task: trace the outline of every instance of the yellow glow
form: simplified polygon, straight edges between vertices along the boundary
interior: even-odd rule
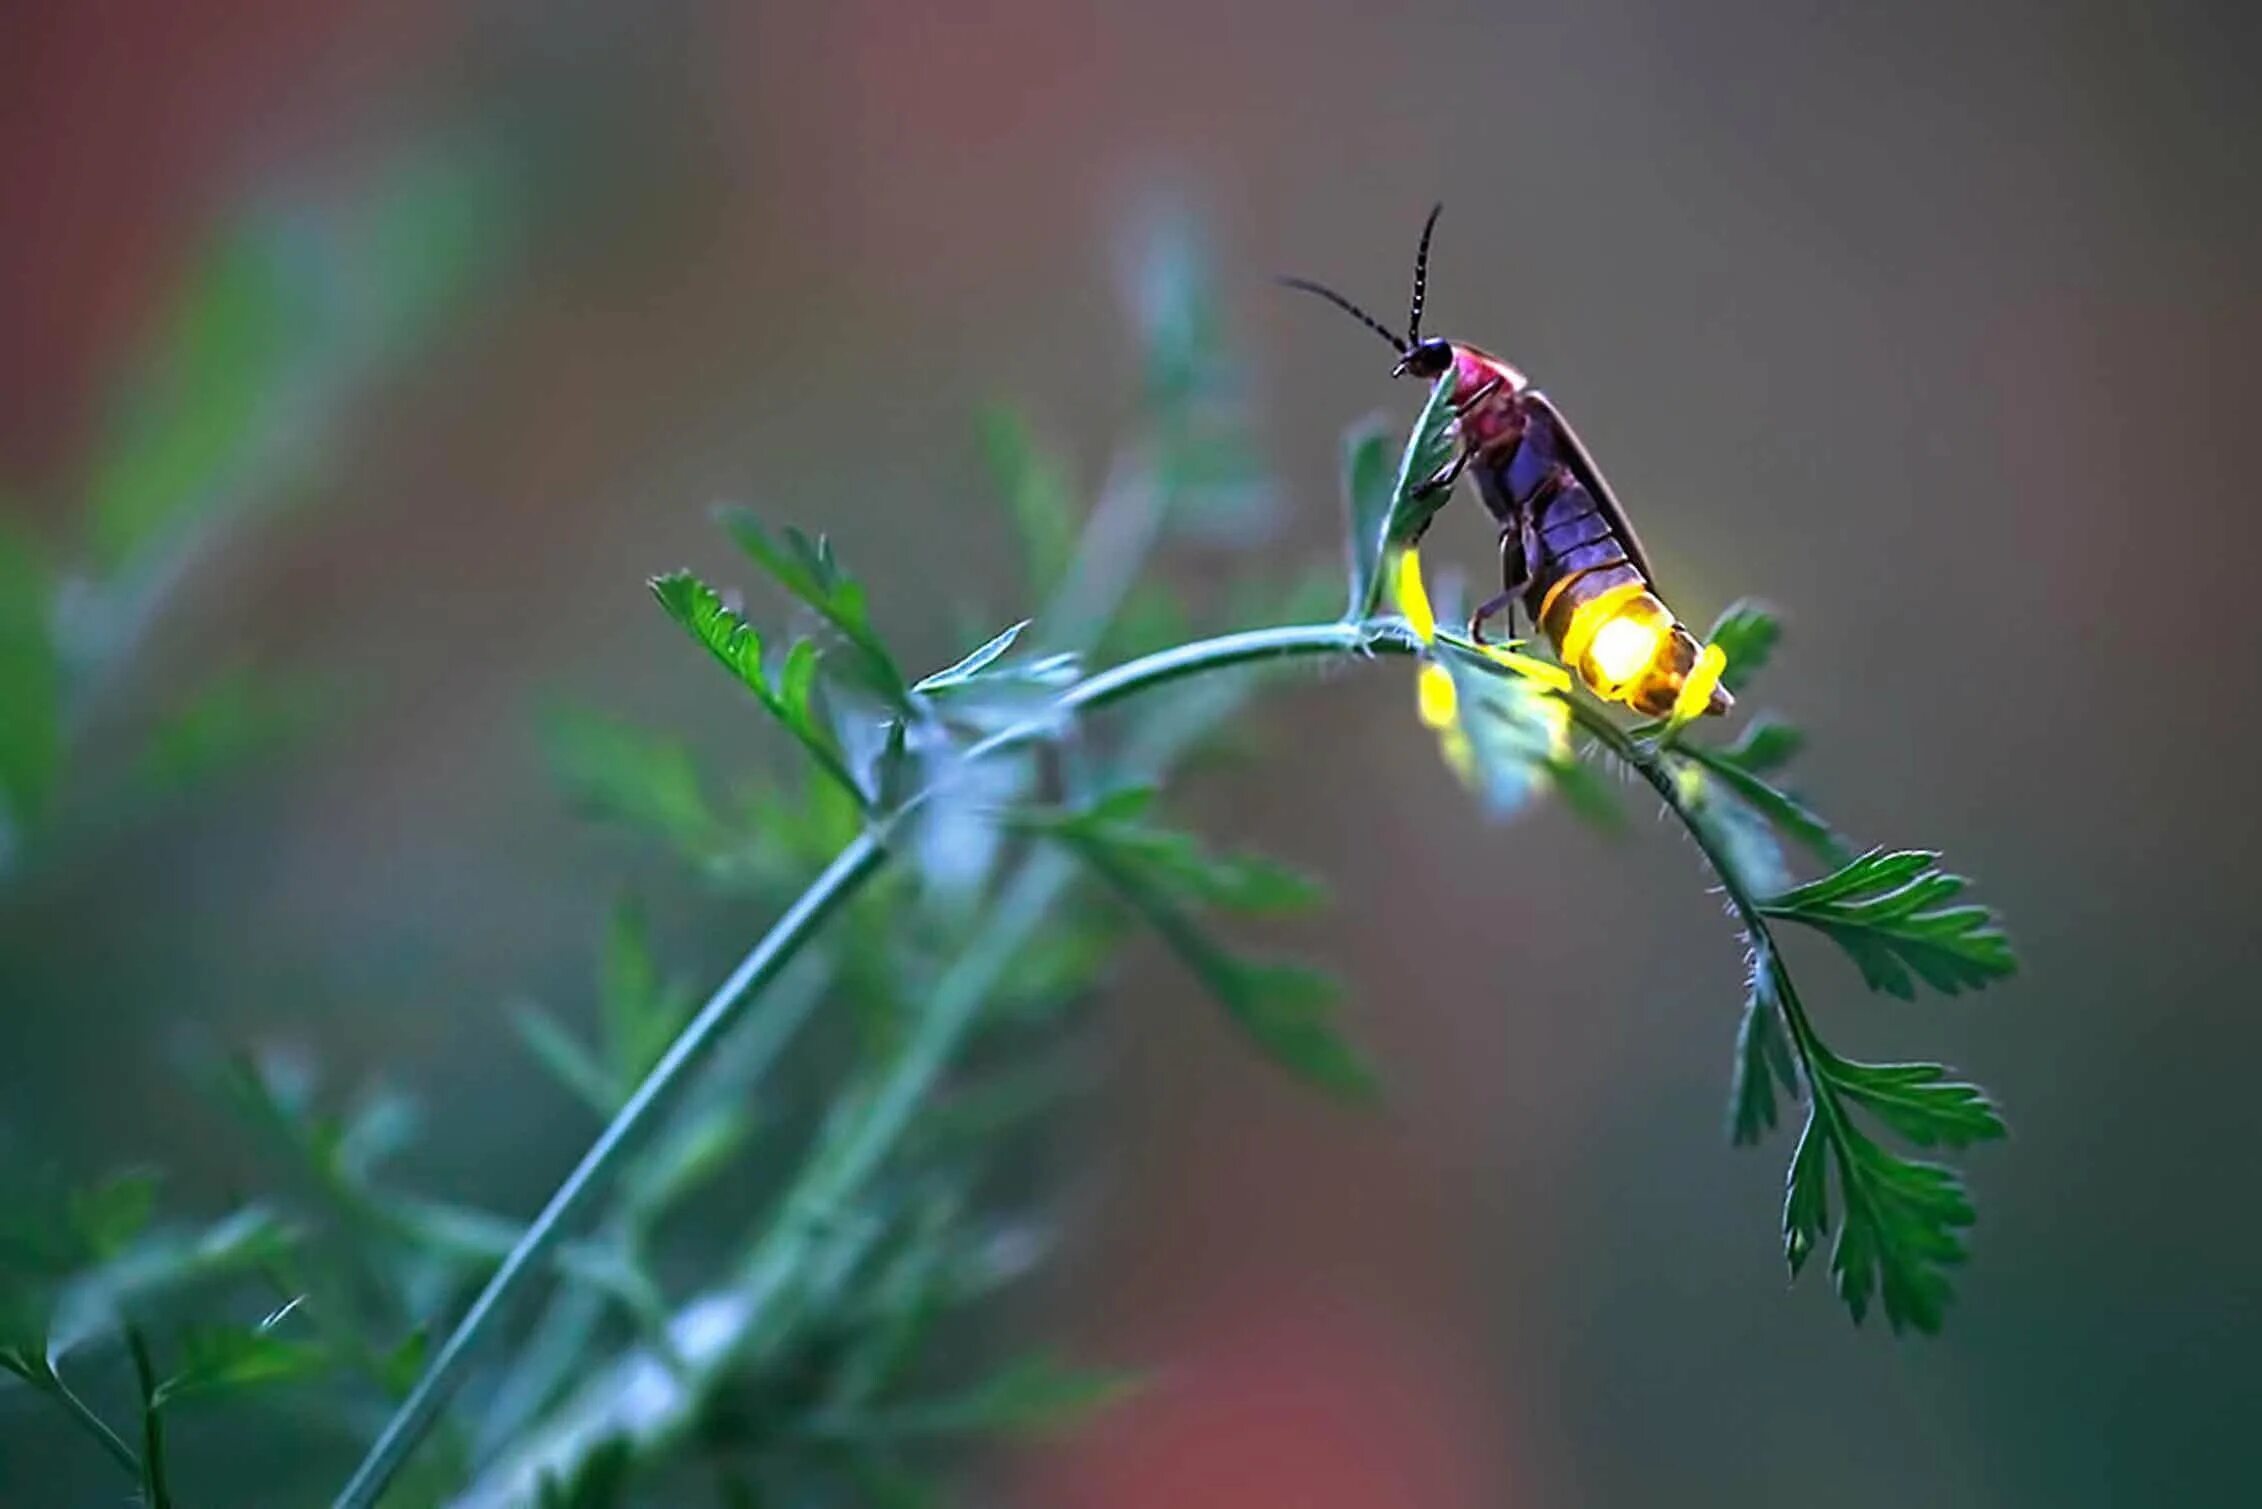
[[[1452,772],[1465,784],[1475,785],[1478,773],[1474,749],[1465,731],[1456,724],[1439,732],[1441,756]]]
[[[1433,661],[1422,665],[1417,682],[1417,708],[1421,723],[1434,730],[1443,730],[1453,726],[1457,715],[1457,691],[1450,673],[1444,666]]]
[[[1399,557],[1396,595],[1400,610],[1415,633],[1425,644],[1435,641],[1436,619],[1426,591],[1417,550],[1409,547]]]
[[[1601,684],[1615,688],[1632,681],[1649,668],[1664,636],[1656,625],[1634,617],[1617,617],[1604,622],[1595,634],[1587,655]]]
[[[1670,719],[1675,725],[1687,722],[1705,712],[1726,668],[1726,655],[1718,645],[1706,645],[1677,695]]]
[[[1572,678],[1561,667],[1496,645],[1483,645],[1481,650],[1492,661],[1558,693],[1569,693]]]
[[[1584,673],[1588,647],[1603,627],[1621,617],[1634,615],[1622,611],[1647,595],[1646,585],[1638,581],[1619,584],[1577,605],[1559,646],[1561,660],[1568,666],[1580,667]]]

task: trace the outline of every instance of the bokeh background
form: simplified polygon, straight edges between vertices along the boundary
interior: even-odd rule
[[[728,571],[705,507],[727,496],[837,536],[903,643],[943,633],[959,583],[1004,579],[968,416],[1003,395],[1094,469],[1127,404],[1126,263],[1158,221],[1196,227],[1281,486],[1289,559],[1333,557],[1338,433],[1376,405],[1411,414],[1372,338],[1265,280],[1299,270],[1395,313],[1419,216],[1442,197],[1434,325],[1510,355],[1572,413],[1633,509],[1684,618],[1756,592],[1785,610],[1792,636],[1761,690],[1810,729],[1805,787],[1857,838],[1941,846],[2009,916],[2028,969],[1980,998],[1911,1006],[1868,997],[1832,956],[1801,957],[1829,1031],[1861,1054],[1943,1054],[1998,1092],[2015,1135],[1969,1160],[1982,1217],[1959,1308],[1936,1341],[1853,1331],[1815,1277],[1786,1293],[1772,1235],[1785,1147],[1732,1152],[1720,1133],[1740,958],[1690,851],[1660,826],[1602,839],[1553,810],[1487,826],[1437,765],[1395,673],[1292,678],[1265,705],[1274,763],[1206,775],[1185,797],[1217,830],[1328,875],[1342,920],[1322,938],[1395,1094],[1379,1120],[1316,1103],[1243,1054],[1167,962],[1138,952],[1108,1006],[1119,1057],[1082,1109],[1077,1230],[1015,1323],[1157,1371],[1159,1384],[1090,1432],[1003,1463],[997,1493],[1028,1506],[1739,1503],[2094,1505],[2237,1502],[2257,1412],[2256,929],[2254,407],[2262,398],[2257,21],[2231,5],[1079,5],[69,4],[18,0],[0,21],[0,503],[33,531],[194,503],[219,521],[165,599],[116,707],[215,657],[288,667],[320,689],[322,731],[254,777],[86,841],[0,908],[0,1124],[12,1142],[75,1169],[155,1156],[196,1174],[203,1109],[178,1068],[195,1043],[284,1040],[429,1098],[429,1174],[506,1209],[528,1210],[581,1146],[512,1042],[500,1003],[578,980],[618,875],[541,780],[531,714],[553,689],[686,728],[725,753],[750,725],[644,595],[644,574],[689,561]],[[83,1503],[104,1484],[82,1447],[0,1420],[9,1503]],[[213,443],[134,450],[135,378],[178,346]],[[228,297],[230,269],[292,290],[259,337],[196,346],[196,301]],[[1465,508],[1436,551],[1485,570],[1489,539]]]

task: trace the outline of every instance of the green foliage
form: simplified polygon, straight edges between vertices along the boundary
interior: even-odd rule
[[[254,1326],[238,1328],[190,1326],[180,1332],[174,1370],[153,1390],[152,1403],[160,1407],[179,1400],[204,1401],[241,1390],[299,1381],[323,1370],[330,1362],[320,1346],[278,1334],[281,1322],[272,1315]]]
[[[1295,966],[1242,959],[1200,925],[1197,913],[1210,909],[1256,914],[1301,909],[1315,901],[1317,890],[1302,878],[1266,861],[1210,857],[1188,836],[1158,827],[1146,819],[1153,793],[1133,788],[1116,792],[1077,812],[1033,815],[1026,820],[1075,852],[1157,933],[1259,1048],[1281,1065],[1323,1089],[1359,1099],[1373,1095],[1378,1087],[1367,1061],[1336,1030],[1331,1020],[1338,993],[1329,977]]]
[[[847,672],[852,680],[898,709],[907,704],[907,690],[902,673],[870,622],[864,589],[840,568],[826,538],[811,539],[796,529],[788,528],[781,539],[773,536],[754,513],[744,509],[725,509],[721,516],[725,529],[755,563],[762,567],[781,587],[812,610],[839,634],[847,650]]]
[[[1855,1063],[1832,1056],[1820,1061],[1823,1075],[1835,1089],[1876,1116],[1900,1136],[1919,1147],[1945,1146],[1957,1148],[2006,1136],[2006,1129],[1996,1110],[1977,1086],[1951,1080],[1944,1066],[1930,1063],[1884,1064]]]
[[[1043,1220],[997,1195],[1013,1150],[1080,1079],[1075,1010],[1101,984],[1132,917],[1155,932],[1263,1054],[1325,1091],[1371,1099],[1376,1074],[1337,1027],[1334,982],[1306,968],[1245,957],[1211,931],[1213,918],[1305,912],[1319,888],[1270,861],[1222,855],[1156,819],[1154,788],[1193,753],[1215,753],[1247,686],[1226,672],[1292,657],[1420,656],[1422,715],[1495,813],[1550,790],[1597,819],[1618,811],[1593,757],[1616,761],[1662,798],[1716,871],[1752,956],[1728,1118],[1733,1141],[1753,1144],[1806,1103],[1786,1182],[1782,1240],[1794,1275],[1831,1239],[1831,1280],[1857,1321],[1877,1306],[1893,1328],[1937,1329],[1974,1214],[1959,1174],[1885,1145],[1960,1150],[2005,1134],[1986,1095],[1938,1063],[1857,1063],[1827,1048],[1804,1007],[1770,928],[1787,920],[1828,932],[1877,990],[1968,989],[2010,972],[2008,944],[1927,852],[1861,855],[1778,781],[1802,741],[1789,725],[1759,718],[1726,745],[1691,727],[1627,726],[1542,660],[1486,650],[1449,631],[1420,643],[1381,604],[1384,568],[1445,502],[1418,489],[1451,453],[1451,378],[1434,385],[1394,471],[1382,436],[1356,431],[1344,450],[1350,557],[1348,618],[1196,637],[1219,606],[1133,586],[1149,551],[1248,535],[1263,493],[1202,291],[1169,254],[1148,268],[1139,423],[1079,539],[1061,462],[1002,410],[982,430],[1032,580],[1055,596],[943,669],[912,681],[827,543],[732,511],[723,524],[814,627],[773,657],[741,610],[689,572],[652,581],[659,604],[752,694],[806,758],[794,774],[710,779],[685,743],[590,712],[553,710],[543,740],[562,787],[584,811],[655,840],[699,881],[778,909],[778,920],[703,1005],[676,983],[636,902],[614,909],[582,998],[514,1010],[531,1060],[604,1123],[590,1152],[530,1222],[406,1187],[391,1167],[415,1129],[406,1101],[380,1091],[340,1104],[287,1058],[233,1060],[216,1086],[280,1167],[276,1195],[204,1224],[159,1221],[154,1180],[139,1174],[14,1202],[0,1228],[0,1362],[100,1444],[155,1505],[167,1502],[166,1413],[287,1393],[290,1411],[361,1431],[374,1410],[392,1419],[335,1503],[365,1509],[391,1485],[404,1501],[597,1507],[659,1499],[705,1468],[725,1502],[934,1503],[934,1461],[970,1439],[1061,1430],[1137,1386],[1129,1375],[1067,1367],[1041,1351],[969,1371],[951,1345],[986,1299],[1043,1255]],[[42,606],[0,620],[0,689],[32,687],[24,749],[0,748],[0,796],[21,821],[54,776],[35,691],[59,656]],[[155,764],[192,775],[260,742],[259,687],[220,680],[156,741]],[[132,1370],[142,1427],[132,1444],[64,1383],[60,1364]],[[1743,691],[1780,638],[1773,615],[1741,603],[1713,630]],[[839,1080],[812,1105],[774,1071],[818,1020],[837,1022],[804,1057]],[[45,571],[0,555],[0,610],[52,594]],[[1235,625],[1291,599],[1277,582],[1231,598]],[[257,334],[256,303],[214,321],[215,342]],[[1151,651],[1089,677],[1082,664],[1130,643]],[[1812,854],[1829,873],[1798,884],[1786,846]],[[163,522],[121,505],[121,540]]]
[[[965,701],[966,694],[1026,691],[1053,692],[1072,684],[1080,676],[1080,658],[1072,652],[1057,652],[1015,662],[1005,658],[1032,621],[1025,620],[1007,628],[952,665],[923,677],[910,688],[915,694],[947,701]]]
[[[1770,782],[1765,776],[1796,753],[1801,736],[1787,725],[1754,723],[1745,738],[1727,747],[1706,746],[1675,739],[1675,754],[1704,770],[1757,817],[1797,843],[1825,864],[1841,864],[1849,857],[1846,842],[1799,798]],[[1773,880],[1754,876],[1764,886]]]
[[[1617,825],[1620,815],[1612,794],[1578,758],[1567,736],[1568,723],[1563,696],[1523,675],[1507,673],[1468,642],[1440,635],[1435,657],[1452,679],[1458,731],[1466,739],[1472,783],[1495,818],[1510,815],[1543,791],[1558,791],[1573,810],[1605,829]]]
[[[592,710],[558,704],[542,718],[542,740],[555,780],[584,816],[619,823],[654,838],[681,857],[704,863],[723,842],[723,824],[687,744],[670,735],[649,731]]]
[[[8,710],[0,720],[0,874],[6,871],[14,845],[11,836],[27,828],[42,813],[59,772],[63,755],[62,671],[49,630],[48,617],[53,588],[49,574],[29,544],[0,529],[0,706]]]
[[[1807,1100],[1807,1118],[1788,1176],[1783,1221],[1786,1258],[1794,1275],[1833,1229],[1832,1282],[1857,1323],[1879,1302],[1892,1329],[1937,1330],[1949,1295],[1947,1271],[1965,1257],[1961,1231],[1976,1219],[1958,1173],[1895,1153],[1856,1126],[1857,1111],[1914,1146],[1960,1148],[2004,1135],[2003,1122],[1983,1093],[1936,1063],[1862,1064],[1831,1053],[1808,1017],[1769,929],[1773,920],[1792,920],[1825,932],[1854,958],[1870,988],[1907,998],[1918,979],[1948,993],[1980,986],[2014,971],[2016,960],[1990,912],[1951,904],[1967,883],[1936,869],[1931,852],[1874,850],[1851,860],[1836,830],[1776,784],[1776,776],[1802,745],[1798,731],[1777,719],[1756,718],[1739,739],[1724,747],[1696,742],[1693,729],[1627,728],[1581,692],[1538,691],[1531,675],[1442,633],[1434,653],[1454,673],[1458,719],[1489,793],[1506,781],[1520,795],[1547,761],[1569,763],[1561,749],[1542,755],[1540,714],[1490,720],[1516,736],[1483,742],[1485,703],[1473,680],[1511,689],[1525,709],[1561,708],[1591,744],[1645,780],[1690,833],[1718,873],[1751,949],[1751,975],[1735,1049],[1727,1128],[1734,1144],[1756,1144],[1780,1123],[1782,1101]],[[1748,678],[1780,639],[1779,625],[1763,608],[1739,603],[1713,632]],[[1792,840],[1834,868],[1820,879],[1792,885],[1779,837]]]
[[[1457,380],[1451,369],[1433,382],[1404,449],[1393,487],[1393,503],[1382,544],[1401,547],[1418,543],[1434,517],[1449,500],[1449,492],[1424,492],[1424,483],[1453,457],[1455,413],[1453,402]]]
[[[1951,1291],[1944,1269],[1964,1261],[1965,1251],[1958,1233],[1977,1219],[1959,1178],[1944,1166],[1897,1157],[1848,1125],[1826,1130],[1818,1118],[1811,1118],[1791,1164],[1784,1219],[1786,1260],[1795,1276],[1830,1228],[1827,1157],[1835,1165],[1845,1209],[1830,1264],[1834,1286],[1858,1324],[1878,1296],[1891,1328],[1937,1332]]]
[[[1742,599],[1725,608],[1706,636],[1706,642],[1721,649],[1727,658],[1720,681],[1732,692],[1742,692],[1770,659],[1780,637],[1780,623],[1773,610],[1751,599]]]
[[[651,579],[651,588],[665,610],[717,659],[801,745],[827,775],[861,799],[864,790],[845,764],[832,729],[814,704],[817,687],[817,651],[810,640],[794,641],[774,676],[764,664],[761,636],[709,586],[688,572],[676,572]]]
[[[1346,441],[1344,484],[1349,522],[1348,549],[1351,592],[1347,617],[1354,622],[1371,618],[1382,604],[1383,564],[1390,550],[1417,542],[1450,497],[1445,491],[1424,496],[1420,486],[1451,458],[1454,378],[1450,371],[1433,384],[1403,450],[1394,476],[1385,475],[1383,457],[1386,453],[1382,437],[1362,427]]]
[[[245,437],[260,423],[262,407],[279,397],[284,371],[300,350],[295,336],[312,322],[311,290],[289,267],[290,249],[281,238],[247,226],[211,245],[188,274],[132,401],[116,416],[114,433],[89,486],[92,533],[98,555],[107,567],[120,566],[204,501],[203,494],[240,453]]]
[[[1063,580],[1076,551],[1076,527],[1066,465],[1039,443],[1026,417],[1013,408],[995,404],[978,415],[978,432],[982,453],[1007,512],[1023,556],[1027,585],[1038,598],[1055,590]]]
[[[1137,1373],[1071,1367],[1045,1352],[1019,1358],[956,1397],[904,1404],[848,1422],[817,1422],[816,1431],[854,1439],[878,1436],[896,1439],[949,1435],[1039,1436],[1056,1434],[1077,1426],[1146,1386],[1145,1378]]]
[[[1371,616],[1380,602],[1385,538],[1394,496],[1387,426],[1378,415],[1356,424],[1346,432],[1343,443],[1341,474],[1347,524],[1346,539],[1348,576],[1347,617],[1357,621]]]
[[[1802,1092],[1790,1042],[1784,1028],[1782,1006],[1773,993],[1773,971],[1754,967],[1738,1033],[1730,1103],[1730,1136],[1735,1145],[1756,1144],[1778,1125],[1777,1090],[1794,1103]]]
[[[2016,960],[2005,935],[1988,909],[1973,905],[1945,906],[1968,887],[1966,879],[1937,869],[1933,852],[1871,850],[1829,876],[1767,898],[1760,907],[1767,916],[1800,922],[1826,934],[1853,958],[1870,988],[1913,1000],[1917,979],[1946,995],[1977,988],[2015,972]]]

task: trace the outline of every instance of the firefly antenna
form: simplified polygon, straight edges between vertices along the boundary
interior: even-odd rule
[[[1413,277],[1411,305],[1408,327],[1408,340],[1413,344],[1420,344],[1420,331],[1426,291],[1427,265],[1433,231],[1442,209],[1442,202],[1437,202],[1429,213],[1420,238]]]
[[[1284,286],[1317,295],[1351,315],[1383,338],[1403,357],[1410,349],[1407,343],[1358,306],[1340,294],[1318,283],[1295,277],[1281,277],[1276,280]]]

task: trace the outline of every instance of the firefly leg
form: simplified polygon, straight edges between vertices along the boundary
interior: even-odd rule
[[[1501,530],[1500,545],[1504,587],[1501,592],[1483,602],[1469,617],[1467,628],[1470,639],[1480,644],[1488,643],[1483,627],[1489,619],[1504,612],[1507,617],[1510,638],[1514,635],[1514,606],[1528,578],[1533,541],[1528,528],[1521,531]]]
[[[1508,633],[1510,638],[1514,638],[1514,608],[1518,593],[1511,591],[1504,591],[1486,600],[1472,612],[1467,625],[1468,636],[1476,643],[1482,645],[1492,643],[1485,633],[1485,623],[1493,617],[1504,612],[1508,619]]]
[[[1451,460],[1411,490],[1411,496],[1418,500],[1425,500],[1451,488],[1469,464],[1472,453],[1463,449]]]
[[[1490,379],[1469,394],[1455,399],[1455,408],[1459,414],[1465,415],[1476,408],[1500,390],[1504,384],[1501,378],[1495,377]]]

